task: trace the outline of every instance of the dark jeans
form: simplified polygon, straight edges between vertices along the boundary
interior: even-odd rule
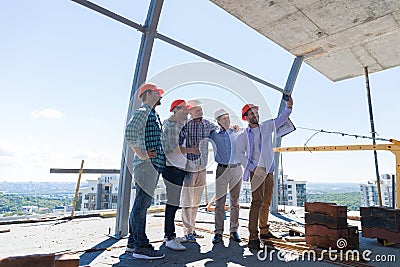
[[[180,202],[180,197],[183,183],[186,173],[185,171],[175,167],[171,166],[167,166],[162,172],[163,179],[166,186],[167,200],[165,212],[165,225],[164,229],[165,233],[165,237],[166,237],[170,240],[176,237],[175,229],[175,225],[174,221],[176,212],[178,210]]]
[[[145,232],[146,222],[147,209],[150,207],[153,195],[159,178],[159,174],[161,170],[153,165],[150,161],[146,161],[134,167],[134,176],[136,184],[136,194],[129,220],[129,228],[128,247],[136,249],[141,247],[145,247],[149,244],[149,240]]]

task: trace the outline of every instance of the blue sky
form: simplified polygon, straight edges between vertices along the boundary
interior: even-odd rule
[[[0,45],[0,181],[76,181],[76,175],[61,175],[49,174],[49,168],[79,168],[81,159],[85,159],[85,168],[119,168],[124,128],[131,86],[141,34],[137,31],[68,0],[22,0],[1,2],[0,31],[1,40]],[[248,27],[212,3],[206,0],[192,1],[168,0],[164,4],[158,28],[159,32],[279,86],[284,87],[294,56]],[[295,102],[292,120],[298,126],[364,135],[371,135],[364,76],[334,83],[304,63],[294,89],[293,97]],[[324,152],[283,154],[284,172],[294,179],[324,182],[364,182],[375,177],[372,151],[359,152]],[[375,126],[380,137],[400,139],[398,116],[400,112],[399,100],[400,68],[396,68],[370,75]],[[199,58],[160,41],[156,40],[149,71],[149,78],[167,68],[183,63],[203,61]],[[140,24],[144,23],[149,1],[97,0],[93,1]],[[318,133],[307,145],[368,144],[372,141]],[[302,146],[314,132],[299,129],[283,139],[282,146]],[[256,83],[268,101],[272,114],[277,114],[281,94],[276,91]],[[395,157],[389,152],[378,152],[381,173],[395,173]],[[181,97],[203,97],[205,92],[192,87],[181,93]],[[159,109],[161,116],[166,119],[172,95],[163,99],[163,104]],[[233,99],[231,109],[240,111]],[[219,100],[229,105],[229,96]]]

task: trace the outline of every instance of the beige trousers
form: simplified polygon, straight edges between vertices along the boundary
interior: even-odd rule
[[[260,229],[260,234],[266,234],[269,232],[268,215],[269,217],[270,206],[272,199],[273,188],[274,184],[273,179],[273,172],[268,173],[267,177],[263,177],[255,176],[253,172],[251,172],[250,177],[252,193],[252,199],[249,214],[249,224],[248,226],[250,235],[248,240],[254,240],[259,238],[258,234]]]
[[[239,215],[239,198],[241,186],[241,182],[243,171],[241,166],[233,167],[224,167],[218,166],[216,172],[216,197],[215,220],[215,234],[222,234],[224,229],[225,207],[228,186],[229,186],[230,204],[230,232],[237,232],[239,225],[238,221]]]
[[[202,197],[204,189],[206,185],[206,170],[202,170],[195,172],[191,172],[185,177],[182,190],[182,220],[184,228],[184,234],[194,233],[195,228],[195,224],[197,213]]]

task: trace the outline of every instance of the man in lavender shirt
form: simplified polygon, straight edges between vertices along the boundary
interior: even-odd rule
[[[287,121],[292,110],[293,100],[290,95],[286,103],[286,107],[280,115],[275,119],[271,119],[263,122],[259,122],[259,107],[253,104],[246,104],[242,109],[242,119],[248,122],[248,127],[238,137],[236,147],[237,157],[244,168],[243,180],[247,181],[250,179],[252,194],[252,200],[249,213],[249,237],[248,248],[253,249],[260,249],[260,239],[276,238],[269,230],[268,218],[274,183],[273,180],[274,162],[273,164],[274,157],[272,145],[272,133]]]

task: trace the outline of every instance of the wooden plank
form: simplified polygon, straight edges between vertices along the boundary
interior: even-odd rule
[[[306,237],[304,236],[288,236],[284,237],[284,240],[287,242],[304,242],[306,241]]]

